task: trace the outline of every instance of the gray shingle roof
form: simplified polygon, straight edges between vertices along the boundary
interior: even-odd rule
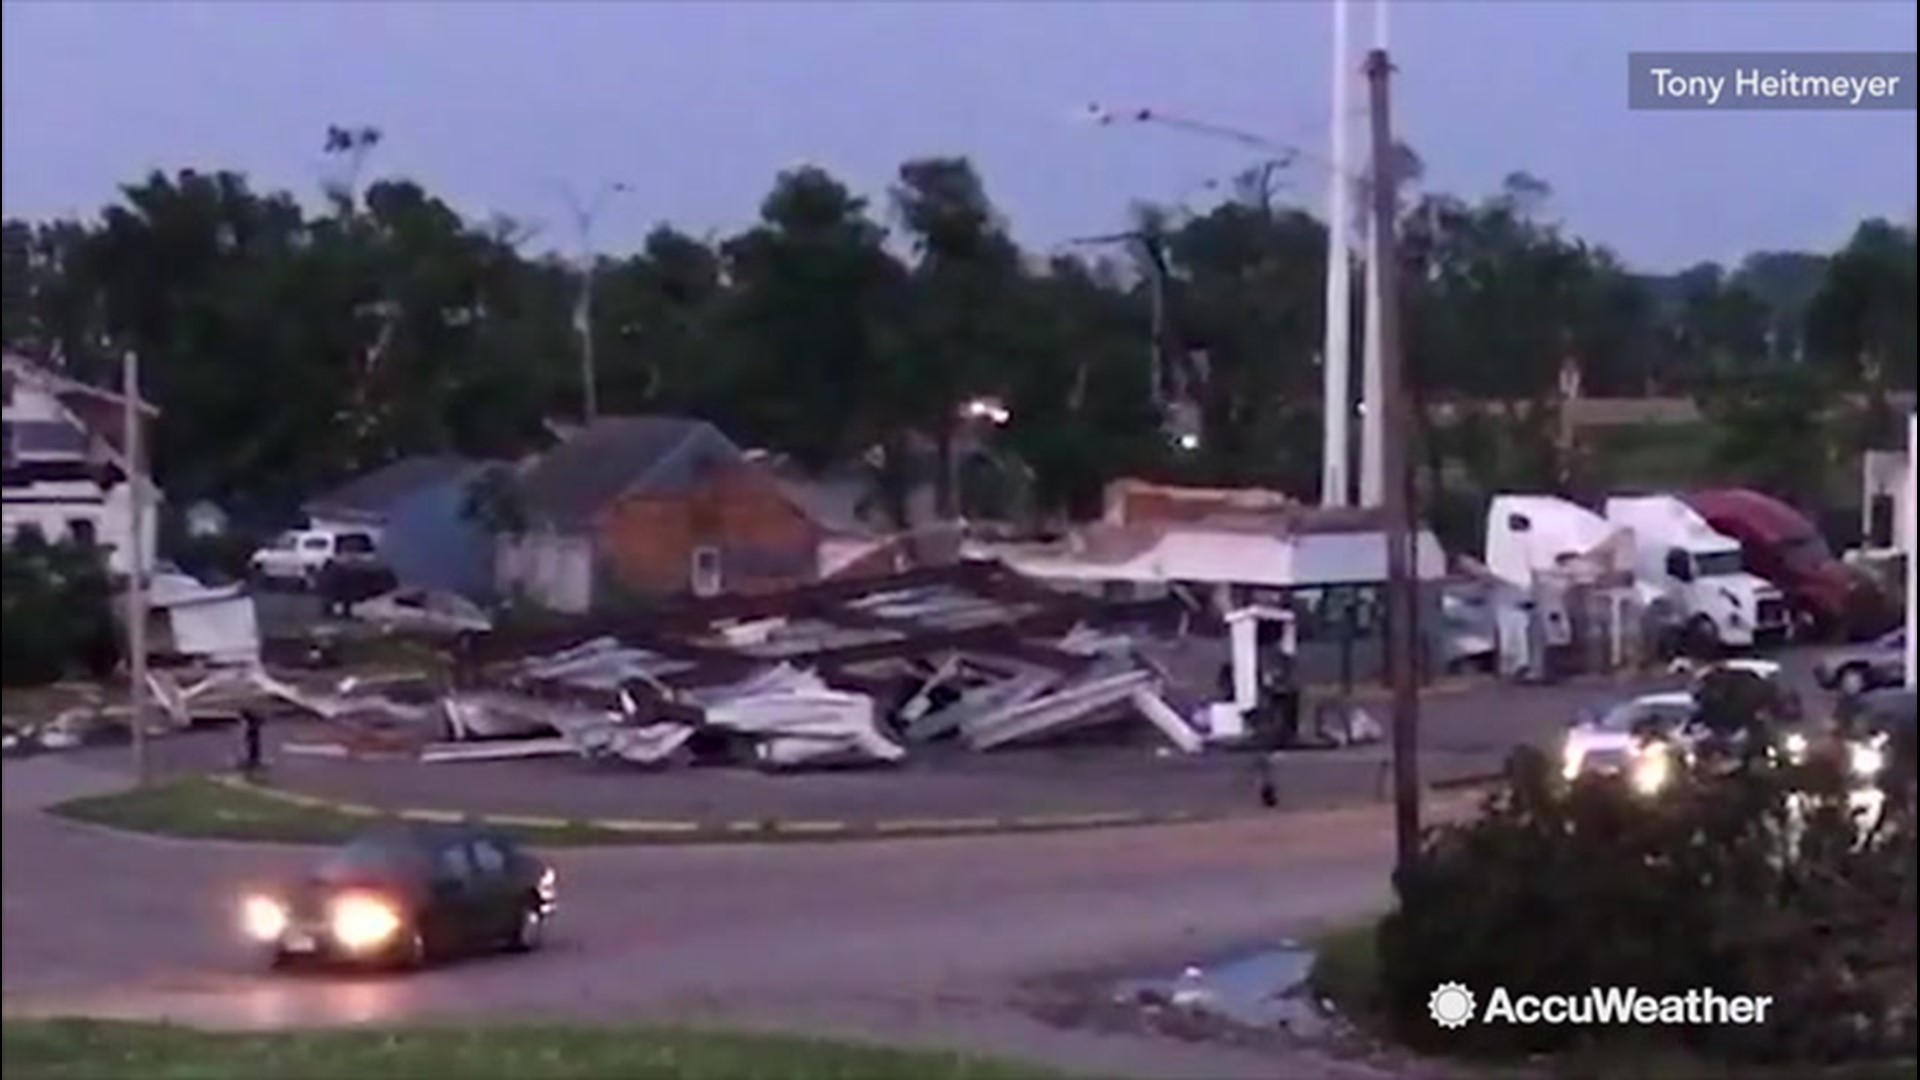
[[[427,488],[458,479],[479,469],[479,463],[452,456],[421,456],[402,459],[365,474],[332,491],[308,501],[306,508],[309,513],[347,513],[359,515],[383,515],[398,500]]]
[[[810,476],[793,469],[776,471],[776,482],[786,498],[829,533],[845,536],[881,536],[895,531],[895,523],[891,521],[870,479],[851,469],[836,470],[823,475]],[[910,525],[922,525],[936,520],[932,484],[918,483],[909,491],[906,508]]]
[[[622,495],[674,495],[692,490],[706,467],[743,460],[743,452],[713,425],[703,420],[664,416],[602,418],[550,450],[522,474],[518,485],[523,506],[530,520],[569,529],[587,524],[597,512]]]

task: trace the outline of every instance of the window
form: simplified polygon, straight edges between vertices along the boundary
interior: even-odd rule
[[[83,547],[95,547],[98,541],[95,521],[89,518],[77,517],[66,520],[67,537],[75,544]]]
[[[376,548],[371,534],[361,533],[342,533],[335,538],[335,548],[338,553],[352,555],[371,555]]]
[[[1697,557],[1695,569],[1698,575],[1702,577],[1726,576],[1744,573],[1744,563],[1741,553],[1736,550],[1704,553]]]
[[[507,857],[498,845],[489,840],[481,839],[472,843],[472,857],[474,866],[481,874],[499,874],[505,871],[507,864]]]
[[[439,863],[440,877],[460,882],[466,882],[473,874],[473,866],[469,857],[467,845],[459,842],[447,846],[441,853]]]
[[[299,541],[300,550],[307,552],[316,552],[323,553],[330,550],[330,539],[325,536],[308,536]]]
[[[1658,734],[1683,726],[1693,717],[1696,708],[1688,701],[1663,701],[1653,702],[1638,700],[1622,704],[1609,711],[1599,722],[1599,728],[1606,731]]]
[[[691,587],[696,596],[711,596],[719,594],[723,589],[721,551],[717,547],[703,546],[694,549],[691,560]]]
[[[1515,533],[1524,533],[1531,531],[1531,521],[1526,515],[1518,514],[1511,514],[1508,519],[1508,528]]]
[[[415,839],[400,833],[378,833],[358,838],[329,854],[315,869],[315,875],[321,882],[340,883],[375,878],[386,878],[416,873],[430,855]]]
[[[1809,533],[1783,543],[1780,550],[1784,562],[1790,567],[1815,570],[1835,560],[1823,537]]]
[[[1691,582],[1694,577],[1694,568],[1689,553],[1681,549],[1671,549],[1666,558],[1666,569],[1668,576],[1679,582]]]
[[[1868,515],[1869,525],[1866,539],[1868,546],[1876,548],[1893,548],[1896,542],[1896,522],[1898,510],[1893,496],[1885,494],[1874,494],[1868,505]]]

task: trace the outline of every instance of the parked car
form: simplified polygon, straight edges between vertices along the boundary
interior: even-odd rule
[[[379,564],[379,551],[375,535],[369,531],[317,529],[283,531],[249,558],[249,572],[257,580],[296,584],[310,588],[317,586],[323,574],[331,568]]]
[[[1821,687],[1853,697],[1871,690],[1902,685],[1905,675],[1905,629],[1896,629],[1867,644],[1828,651],[1819,657],[1814,667],[1814,676]]]
[[[539,947],[557,905],[554,868],[499,833],[467,826],[384,826],[362,834],[323,856],[306,875],[278,891],[245,896],[241,906],[241,928],[277,968],[301,960],[410,969],[455,956],[497,950],[530,951]]]
[[[1738,657],[1711,662],[1694,670],[1692,688],[1697,694],[1707,680],[1724,673],[1740,673],[1760,680],[1772,694],[1771,702],[1777,718],[1790,722],[1802,719],[1805,714],[1804,704],[1799,693],[1786,676],[1786,669],[1779,662],[1762,658]]]
[[[354,604],[351,609],[354,618],[371,623],[389,632],[438,634],[484,633],[492,629],[492,619],[482,608],[457,594],[438,590],[400,589]]]

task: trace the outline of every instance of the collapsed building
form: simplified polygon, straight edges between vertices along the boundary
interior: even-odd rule
[[[1206,703],[1185,694],[1135,638],[1180,633],[1205,616],[1173,600],[1119,604],[1057,593],[992,563],[965,563],[877,578],[828,582],[774,593],[707,598],[629,618],[600,618],[541,633],[496,632],[469,638],[458,651],[449,687],[411,699],[385,690],[331,710],[334,719],[358,730],[361,747],[414,752],[429,761],[568,753],[651,766],[692,759],[751,763],[770,768],[902,761],[913,751],[945,744],[981,751],[1061,738],[1082,730],[1132,724],[1149,739],[1180,752],[1198,752],[1212,733]]]

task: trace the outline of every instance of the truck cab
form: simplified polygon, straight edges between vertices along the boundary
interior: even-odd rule
[[[1691,493],[1682,499],[1715,531],[1738,541],[1746,569],[1781,589],[1799,626],[1819,637],[1871,637],[1890,628],[1895,622],[1892,606],[1869,582],[1838,560],[1812,523],[1793,508],[1760,492],[1744,489],[1721,489]]]
[[[1686,503],[1670,495],[1611,498],[1605,507],[1607,521],[1634,534],[1636,588],[1647,603],[1664,605],[1690,640],[1726,648],[1745,648],[1761,642],[1787,638],[1791,623],[1784,593],[1770,582],[1747,571],[1740,543],[1716,530]]]

